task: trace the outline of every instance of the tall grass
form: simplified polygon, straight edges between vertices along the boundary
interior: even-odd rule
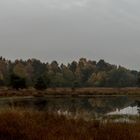
[[[10,110],[4,110],[0,112],[0,140],[140,140],[140,122],[129,124],[131,123],[114,123],[110,122],[106,123],[101,123],[97,121],[85,121],[80,119],[78,120],[71,119],[67,118],[67,117],[54,115],[43,112],[34,111],[26,110],[12,109],[8,109]]]

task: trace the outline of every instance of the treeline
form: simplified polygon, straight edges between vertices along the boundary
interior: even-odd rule
[[[34,59],[29,59],[26,61],[20,60],[16,60],[13,62],[0,57],[0,86],[6,86],[16,88],[23,88],[34,87],[38,89],[44,89],[48,87],[73,87],[71,88],[80,87],[132,87],[139,86],[140,80],[140,72],[132,70],[129,70],[123,67],[114,65],[108,63],[103,60],[99,60],[98,62],[89,60],[84,59],[86,58],[81,58],[78,62],[74,61],[66,65],[62,64],[58,65],[57,61],[53,61],[50,63],[44,63],[38,60]]]

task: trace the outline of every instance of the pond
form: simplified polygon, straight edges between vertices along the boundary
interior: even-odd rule
[[[0,109],[7,108],[14,108],[12,107],[25,108],[32,109],[42,111],[47,111],[52,113],[56,113],[60,115],[72,116],[76,118],[82,118],[86,119],[99,118],[103,116],[116,115],[136,115],[138,116],[140,112],[140,97],[138,96],[96,96],[88,97],[84,96],[84,97],[36,97],[12,97],[0,98]]]

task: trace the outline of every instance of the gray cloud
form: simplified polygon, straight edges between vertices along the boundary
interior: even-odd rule
[[[137,0],[118,0],[114,1],[110,0],[11,0],[1,0],[0,3],[0,55],[10,59],[21,58],[26,59],[32,57],[38,58],[44,61],[48,60],[49,61],[55,59],[61,62],[67,62],[82,57],[86,57],[90,59],[98,59],[102,58],[112,63],[120,64],[128,67],[132,69],[139,69],[140,67],[139,63],[140,49],[140,38],[139,40],[140,32],[140,18],[139,20],[140,12],[140,8],[139,10],[140,2]]]

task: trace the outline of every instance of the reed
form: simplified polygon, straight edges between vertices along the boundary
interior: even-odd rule
[[[112,122],[102,123],[98,121],[85,121],[81,119],[76,119],[78,120],[68,118],[64,116],[60,116],[46,113],[46,112],[33,111],[29,110],[13,109],[8,109],[0,111],[0,140],[139,140],[140,138],[140,122],[134,123],[114,123]]]

